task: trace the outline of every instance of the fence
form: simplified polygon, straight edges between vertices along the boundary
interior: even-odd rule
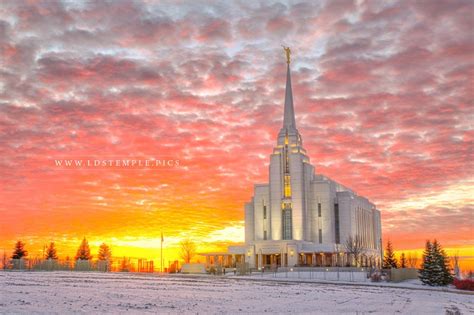
[[[91,271],[114,272],[155,272],[152,260],[126,258],[109,261],[94,261],[80,260],[76,261],[68,260],[47,260],[35,259],[14,259],[10,260],[3,265],[3,269],[17,270],[58,271],[62,270],[69,271]],[[287,279],[308,279],[336,281],[359,282],[365,282],[370,281],[369,276],[375,269],[364,268],[344,267],[293,267],[263,268],[259,270],[254,269],[250,270],[248,263],[238,265],[237,268],[226,269],[226,273],[231,274],[244,275],[249,273],[253,275],[260,275],[263,277],[269,277]],[[222,268],[213,274],[223,274],[223,268]]]
[[[261,276],[286,279],[309,279],[335,281],[360,282],[366,282],[371,281],[369,277],[372,271],[366,268],[334,267],[329,268],[311,267],[281,267],[277,269],[265,271],[265,269],[260,270]]]
[[[76,261],[67,259],[61,260],[32,258],[30,259],[13,259],[2,262],[2,269],[7,270],[19,270],[42,271],[90,271],[113,272],[154,272],[154,266],[153,261],[142,259],[131,259],[129,258],[115,259],[111,261],[101,261],[79,260]]]
[[[401,268],[399,269],[390,269],[388,273],[391,281],[395,282],[399,282],[410,279],[417,279],[418,277],[418,270],[415,268]]]

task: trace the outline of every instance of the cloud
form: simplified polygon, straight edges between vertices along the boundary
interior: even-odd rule
[[[316,170],[339,181],[373,200],[383,212],[383,223],[389,237],[400,239],[400,246],[411,244],[410,236],[418,240],[437,232],[451,244],[465,243],[470,231],[468,220],[470,198],[456,193],[456,188],[471,189],[467,181],[472,175],[473,133],[472,129],[473,21],[467,12],[473,11],[472,1],[406,2],[338,1],[290,3],[234,3],[230,4],[188,3],[180,5],[125,1],[107,1],[80,3],[43,1],[23,3],[8,2],[0,11],[0,47],[2,54],[0,93],[0,144],[0,205],[1,242],[27,235],[50,238],[56,234],[79,238],[92,232],[105,237],[136,235],[130,242],[153,243],[159,229],[178,239],[183,230],[201,239],[211,236],[224,242],[234,238],[240,226],[227,227],[227,222],[242,222],[243,204],[251,196],[253,184],[268,181],[268,160],[282,120],[286,68],[281,43],[292,46],[292,75],[297,125]],[[48,164],[56,156],[168,156],[182,160],[183,168],[171,171],[58,172]]]

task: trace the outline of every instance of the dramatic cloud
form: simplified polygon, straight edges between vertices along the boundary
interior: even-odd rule
[[[171,246],[184,236],[221,244],[242,241],[243,204],[250,198],[254,183],[265,182],[268,176],[268,160],[282,121],[286,67],[281,44],[292,46],[292,75],[297,125],[316,170],[348,186],[375,202],[382,212],[384,234],[399,248],[420,248],[425,238],[436,237],[446,246],[468,246],[472,241],[473,179],[473,125],[474,30],[473,1],[329,1],[299,3],[253,2],[211,4],[207,1],[170,2],[106,1],[10,1],[0,4],[0,243],[9,249],[16,238],[26,238],[33,247],[54,238],[71,244],[85,235],[98,243],[102,238],[121,246],[152,248],[163,230]],[[145,170],[64,170],[54,166],[54,159],[179,158],[181,166],[171,169]]]

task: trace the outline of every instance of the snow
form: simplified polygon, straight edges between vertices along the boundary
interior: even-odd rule
[[[418,279],[411,279],[400,282],[387,282],[383,281],[379,282],[373,282],[366,278],[366,273],[354,272],[340,272],[340,275],[336,275],[336,273],[326,272],[326,274],[316,272],[312,273],[308,272],[280,272],[276,273],[270,272],[263,274],[259,272],[239,278],[251,279],[255,280],[258,279],[272,281],[299,282],[311,282],[337,284],[356,285],[375,286],[427,290],[437,291],[452,292],[463,294],[470,294],[474,295],[474,293],[456,289],[453,285],[447,287],[437,286],[431,286],[425,285]]]
[[[369,313],[382,314],[446,314],[447,309],[454,313],[458,310],[463,314],[474,313],[473,295],[449,292],[373,286],[354,284],[340,284],[292,281],[258,279],[257,275],[249,278],[209,276],[185,276],[181,275],[161,276],[154,274],[119,273],[67,272],[0,272],[0,314],[21,313],[26,314],[37,313],[60,314],[77,312],[110,313],[169,313],[173,314],[192,313],[206,314],[227,313],[270,313],[363,314]]]

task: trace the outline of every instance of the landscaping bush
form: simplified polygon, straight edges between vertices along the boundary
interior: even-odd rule
[[[456,288],[461,290],[465,290],[474,291],[474,280],[472,279],[463,279],[465,280],[454,279],[453,283]]]
[[[370,276],[372,282],[380,282],[382,279],[382,274],[380,272],[376,272],[372,274],[371,277]]]

